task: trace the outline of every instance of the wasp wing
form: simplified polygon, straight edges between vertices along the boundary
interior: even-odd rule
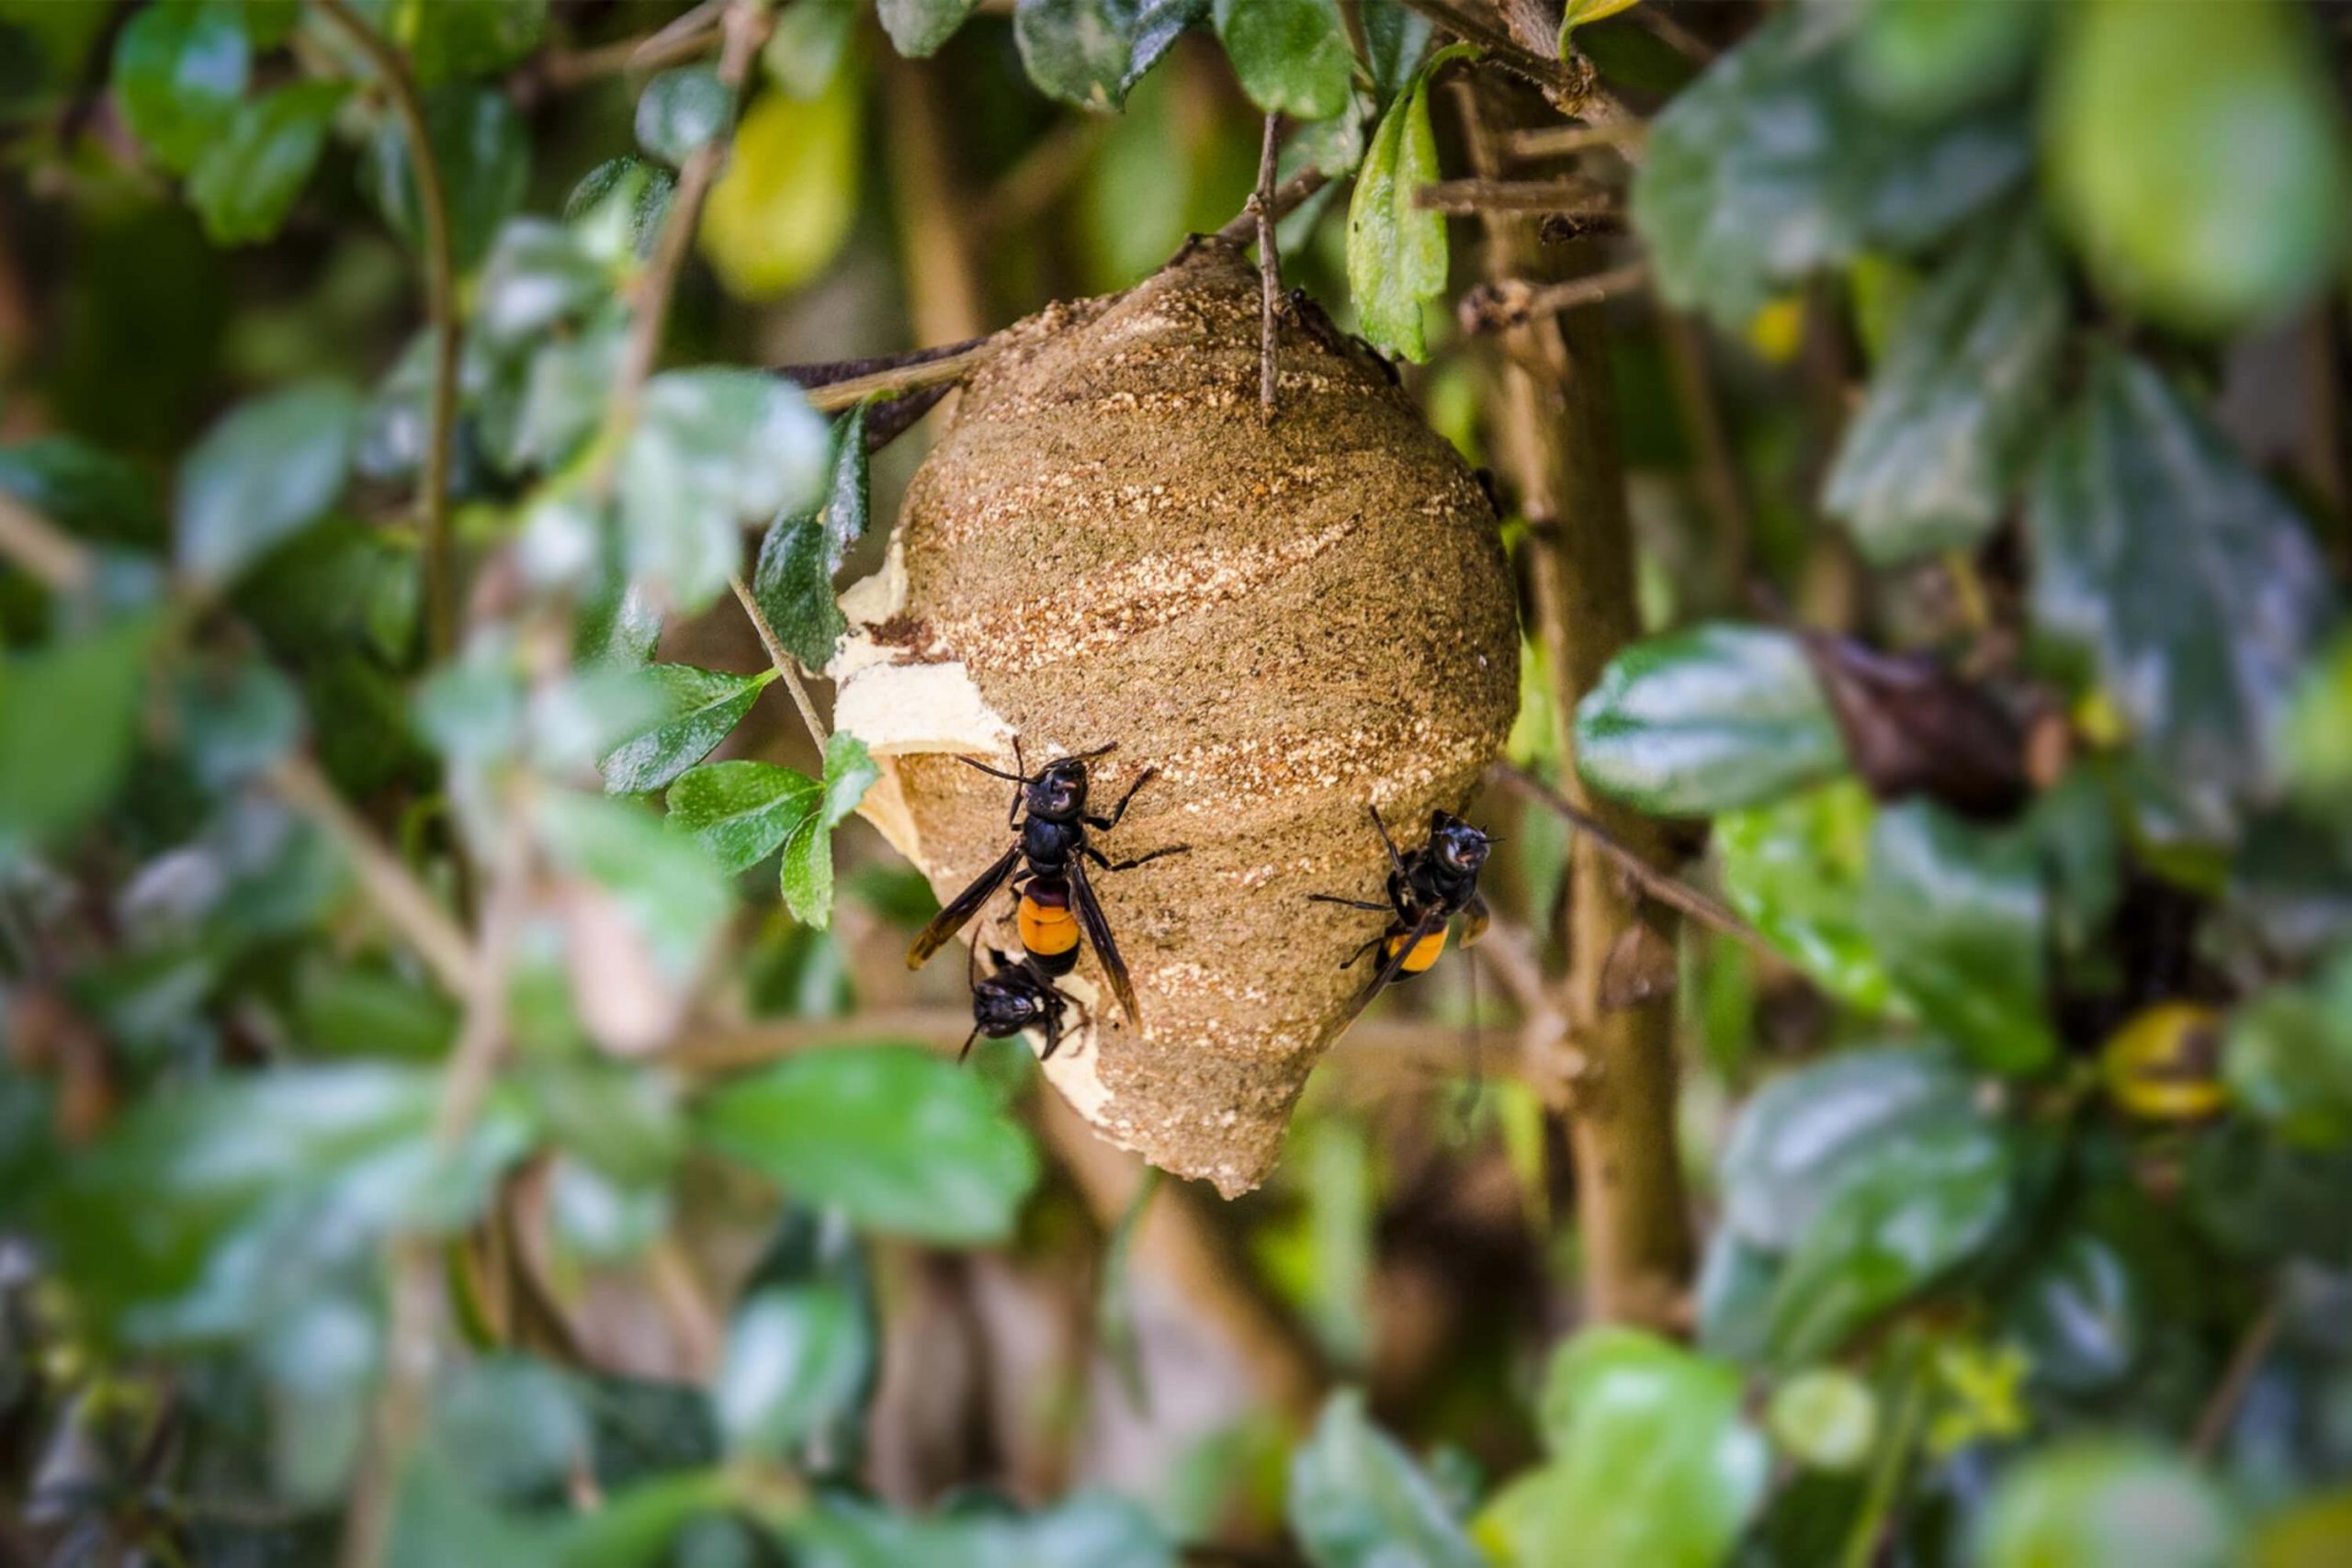
[[[1474,891],[1464,907],[1465,921],[1463,929],[1462,944],[1464,948],[1476,945],[1486,934],[1491,925],[1491,915],[1489,908],[1482,895]]]
[[[1396,981],[1407,959],[1421,941],[1444,929],[1449,917],[1442,907],[1428,909],[1416,924],[1403,931],[1375,977],[1352,1001],[1341,1025],[1352,1022],[1379,993]]]
[[[1141,1032],[1142,1026],[1139,1009],[1126,966],[1118,951],[1105,918],[1091,887],[1081,857],[1074,854],[1069,862],[1069,879],[1081,929],[1095,952],[1113,991],[1132,1027]]]
[[[908,954],[908,968],[919,968],[965,926],[989,900],[1015,868],[1022,853],[1018,841],[953,899],[920,933]]]

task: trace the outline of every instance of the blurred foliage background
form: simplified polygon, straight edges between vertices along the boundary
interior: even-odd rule
[[[1567,1565],[2312,1566],[2352,1558],[2352,641],[2346,641],[2346,9],[2301,0],[0,0],[0,1562],[52,1564]],[[1321,1067],[1268,1188],[1229,1206],[1139,1170],[1043,1091],[1024,1043],[985,1041],[962,1068],[963,977],[899,961],[932,896],[853,814],[875,763],[793,698],[841,635],[834,587],[873,569],[932,428],[891,355],[978,338],[1054,299],[1124,288],[1244,210],[1277,111],[1283,276],[1387,353],[1435,425],[1491,474],[1526,594],[1525,712],[1478,818],[1508,840],[1487,875],[1495,935],[1380,1006]],[[1632,1134],[1664,1160],[1627,1179],[1577,1167],[1634,1069],[1673,1091]],[[1545,792],[1601,813],[1652,869],[1618,874]],[[1627,1290],[1619,1223],[1634,1212],[1656,1279]]]

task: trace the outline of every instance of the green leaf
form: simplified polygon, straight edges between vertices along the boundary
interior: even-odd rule
[[[709,65],[693,65],[666,71],[649,82],[639,100],[634,121],[638,141],[649,154],[673,165],[682,165],[689,157],[724,134],[735,116],[735,96]]]
[[[831,830],[852,813],[880,773],[862,741],[844,731],[831,736],[826,749],[823,797],[814,816],[791,830],[785,842],[781,864],[782,893],[788,909],[805,924],[822,929],[829,925],[833,892]]]
[[[1631,216],[1647,243],[1660,294],[1677,308],[1704,308],[1728,327],[1741,326],[1771,298],[1820,266],[1849,261],[1873,244],[1907,252],[1927,245],[2020,179],[2030,162],[2025,126],[2007,107],[1930,125],[1909,126],[1885,120],[1854,95],[1842,51],[1861,7],[1804,6],[1785,9],[1725,54],[1653,120],[1631,193]]]
[[[274,237],[320,159],[330,125],[348,89],[336,82],[299,82],[239,105],[224,130],[198,158],[188,182],[188,197],[203,218],[208,235],[219,245],[255,243]]]
[[[2235,1101],[2250,1115],[2272,1127],[2283,1141],[2304,1147],[2331,1148],[2352,1143],[2352,953],[2336,956],[2314,985],[2304,987],[2275,987],[2263,993],[2232,1016],[2224,1054],[2224,1073]]]
[[[1973,1561],[1986,1568],[2222,1568],[2232,1561],[2237,1525],[2225,1500],[2199,1467],[2136,1439],[2087,1438],[2027,1456],[2005,1474],[1979,1521],[1979,1544]]]
[[[212,426],[185,458],[175,504],[178,566],[188,575],[208,583],[227,582],[265,552],[321,518],[338,499],[347,478],[360,409],[357,394],[340,383],[310,381],[240,405]]]
[[[1582,1568],[1709,1568],[1723,1562],[1764,1494],[1770,1463],[1768,1444],[1741,1416],[1741,1378],[1736,1368],[1698,1356],[1643,1332],[1613,1326],[1587,1329],[1564,1344],[1552,1359],[1542,1398],[1539,1422],[1558,1477],[1543,1517],[1543,1561],[1573,1561]]]
[[[1812,1469],[1839,1472],[1859,1470],[1870,1458],[1877,1434],[1877,1404],[1869,1384],[1843,1369],[1815,1369],[1792,1378],[1775,1390],[1768,1409],[1768,1424],[1776,1442],[1802,1463]]]
[[[784,648],[810,671],[822,671],[848,628],[834,594],[832,580],[850,545],[862,536],[868,524],[869,491],[865,404],[860,403],[833,426],[830,485],[820,503],[778,515],[763,539],[752,582],[756,602]]]
[[[1835,996],[1869,1015],[1888,1010],[1893,988],[1860,909],[1868,844],[1877,808],[1866,788],[1851,779],[1811,790],[1768,807],[1723,814],[1714,822],[1713,839],[1726,897],[1736,910],[1799,969]]]
[[[664,788],[723,741],[755,703],[760,693],[776,677],[773,669],[749,676],[680,664],[651,665],[643,674],[659,693],[659,719],[610,752],[600,764],[607,794],[642,794]]]
[[[1860,914],[1891,979],[1916,1004],[1922,1018],[1958,1043],[1977,1065],[1990,1071],[2016,1076],[2037,1071],[2053,1060],[2059,1045],[2049,1021],[2048,906],[2039,861],[2026,835],[1975,828],[1928,802],[1916,801],[1882,808],[1872,835]]]
[[[982,1245],[1004,1240],[1039,1171],[1035,1150],[979,1079],[918,1046],[842,1046],[806,1052],[762,1073],[730,1082],[709,1095],[698,1119],[702,1136],[713,1149],[775,1180],[805,1202],[835,1205],[863,1228],[948,1245]]]
[[[756,371],[712,368],[663,373],[648,383],[638,422],[620,457],[617,486],[630,578],[663,587],[679,608],[696,609],[724,587],[740,559],[740,525],[813,504],[825,482],[828,450],[825,426],[791,385]]]
[[[743,299],[766,300],[786,296],[823,274],[842,252],[858,215],[865,173],[863,123],[865,91],[855,73],[839,73],[824,90],[804,99],[777,91],[756,98],[737,129],[725,173],[711,192],[697,233],[700,249],[729,292]]]
[[[878,0],[880,21],[899,54],[911,58],[928,57],[935,52],[958,30],[978,5],[978,0]]]
[[[590,253],[573,230],[543,219],[523,218],[507,222],[498,231],[477,285],[469,324],[490,345],[511,350],[533,344],[563,321],[582,314],[611,294],[610,271]]]
[[[662,819],[628,803],[580,794],[550,793],[541,802],[535,820],[551,859],[560,868],[601,888],[612,900],[663,978],[682,984],[699,970],[705,953],[733,910],[734,901],[726,880],[697,848],[667,829]]]
[[[666,798],[671,824],[693,834],[723,869],[731,874],[747,870],[775,851],[794,830],[813,818],[822,788],[817,781],[792,770],[757,761],[732,761],[694,768],[676,779]]]
[[[169,168],[185,174],[224,131],[246,87],[250,65],[250,43],[235,8],[197,0],[166,0],[135,14],[124,27],[117,42],[113,62],[113,84],[127,126]]]
[[[1247,95],[1261,109],[1305,120],[1320,120],[1340,113],[1348,106],[1356,62],[1336,0],[1215,0],[1213,15],[1216,31]]]
[[[1842,1051],[1773,1079],[1742,1111],[1722,1156],[1720,1179],[1724,1197],[1724,1224],[1746,1240],[1768,1251],[1784,1251],[1798,1243],[1828,1203],[1884,1144],[1905,1137],[1911,1130],[1969,1113],[1973,1086],[1943,1053],[1915,1045]]]
[[[605,584],[582,606],[576,626],[574,649],[575,662],[583,669],[602,667],[639,668],[650,663],[662,630],[662,617],[651,596],[637,584],[616,579]]]
[[[2004,516],[2045,423],[2051,386],[2071,312],[2058,260],[2034,221],[1987,230],[1948,258],[1905,310],[1826,479],[1824,507],[1845,522],[1863,554],[1874,563],[1891,564],[1946,549],[1973,547]]]
[[[2022,76],[2041,37],[2050,8],[2030,4],[1984,4],[1977,0],[1872,0],[1851,42],[1849,63],[1856,89],[1875,109],[1914,122],[1936,121],[2007,91]]]
[[[1034,83],[1049,95],[1082,107],[1108,110],[1119,107],[1128,88],[1160,57],[1181,31],[1206,13],[1209,0],[1015,0],[1013,33],[1025,68]]]
[[[1605,19],[1629,8],[1636,0],[1565,0],[1555,51],[1563,61],[1568,59],[1574,50],[1573,36],[1577,28]]]
[[[1910,1128],[1902,1138],[1884,1140],[1871,1147],[1822,1209],[1792,1250],[1776,1285],[1768,1315],[1767,1341],[1775,1361],[1797,1367],[1827,1356],[1885,1312],[1917,1295],[1984,1250],[2000,1232],[2011,1211],[2011,1155],[1998,1128],[1965,1114]]]
[[[224,791],[248,782],[287,754],[300,738],[304,719],[300,694],[287,676],[257,659],[225,665],[198,665],[179,670],[173,694],[175,738],[194,776],[207,790]]]
[[[1487,1568],[1487,1559],[1473,1546],[1431,1483],[1403,1449],[1371,1424],[1360,1391],[1344,1390],[1328,1400],[1312,1435],[1292,1456],[1287,1507],[1290,1528],[1316,1568]]]
[[[124,619],[88,635],[35,650],[0,653],[0,857],[75,828],[109,804],[129,766],[137,735],[149,651],[158,629],[152,618]]]
[[[456,264],[468,271],[484,255],[498,230],[520,202],[528,180],[530,142],[519,115],[503,93],[490,87],[453,85],[432,89],[423,98],[427,137],[440,168]],[[363,171],[364,186],[388,223],[412,246],[423,246],[423,218],[408,138],[398,118],[387,114],[378,124],[368,146]]]
[[[858,6],[839,5],[788,7],[783,12],[761,53],[762,70],[786,96],[804,102],[817,98],[845,79],[842,68],[860,19]],[[729,158],[741,155],[740,141]],[[888,6],[881,6],[887,23]]]
[[[2079,8],[2061,32],[2045,106],[2045,160],[2052,208],[2078,242],[2102,289],[2173,326],[2221,334],[2290,312],[2334,276],[2345,238],[2343,193],[2352,174],[2344,149],[2342,114],[2320,44],[2301,7],[2272,0],[2179,4],[2168,0],[2097,0]]]
[[[1576,710],[1575,751],[1579,775],[1595,789],[1653,815],[1694,816],[1765,804],[1840,772],[1844,765],[1844,742],[1801,643],[1786,632],[1725,623],[1710,623],[1639,642],[1614,659]]]
[[[486,75],[514,66],[537,48],[544,33],[548,0],[401,0],[390,26],[390,33],[407,47],[419,85],[429,87],[460,77]]]
[[[1363,333],[1372,342],[1419,363],[1428,354],[1421,312],[1423,302],[1443,293],[1450,258],[1443,216],[1414,207],[1415,191],[1440,177],[1428,100],[1428,81],[1450,51],[1442,51],[1420,70],[1384,113],[1359,170],[1348,213],[1347,271]]]
[[[1405,88],[1415,77],[1433,28],[1430,19],[1400,4],[1374,4],[1359,9],[1367,64],[1374,91],[1385,100]]]
[[[715,1397],[719,1422],[731,1451],[773,1461],[786,1459],[855,1407],[871,1379],[876,1349],[865,1314],[849,1292],[838,1286],[819,1284],[759,1292],[744,1306],[732,1325]]]
[[[2013,1290],[2005,1318],[2008,1333],[2028,1354],[2037,1383],[2072,1394],[2091,1394],[2117,1385],[2129,1374],[2143,1350],[2152,1306],[2121,1252],[2109,1239],[2091,1229],[2077,1229],[2064,1235],[2024,1274]]]
[[[2267,795],[2272,785],[2271,749],[2292,689],[2333,609],[2327,572],[2298,514],[2229,446],[2226,437],[2147,364],[2110,349],[2096,355],[2079,401],[2063,415],[2041,464],[2027,513],[2034,560],[2032,610],[2036,631],[2051,650],[2088,668],[2175,796],[2183,831],[2203,842],[2229,840],[2243,804]]]
[[[70,533],[88,540],[151,548],[162,545],[167,533],[153,479],[140,465],[73,437],[52,434],[0,448],[0,491],[16,497]]]

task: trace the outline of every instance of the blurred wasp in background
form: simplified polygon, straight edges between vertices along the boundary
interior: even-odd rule
[[[1049,762],[1033,774],[1027,772],[1015,740],[1016,773],[1006,773],[967,756],[960,761],[1017,785],[1006,824],[1020,834],[1012,846],[944,908],[917,938],[909,953],[909,968],[918,968],[961,930],[1010,877],[1019,897],[1018,921],[1023,946],[1041,977],[1050,980],[1074,968],[1080,932],[1093,948],[1113,992],[1132,1026],[1139,1030],[1142,1022],[1131,979],[1087,875],[1088,859],[1105,871],[1125,871],[1190,849],[1188,844],[1172,845],[1122,862],[1112,863],[1088,840],[1089,829],[1107,832],[1118,824],[1135,795],[1158,772],[1147,767],[1106,817],[1088,813],[1089,761],[1114,750],[1115,742]]]

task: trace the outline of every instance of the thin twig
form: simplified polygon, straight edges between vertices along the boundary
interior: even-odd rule
[[[1656,869],[1552,785],[1515,764],[1506,761],[1495,764],[1492,774],[1557,814],[1603,852],[1643,894],[1744,943],[1759,953],[1771,954],[1775,950],[1736,913],[1677,878]]]
[[[2233,1423],[2255,1378],[2275,1345],[2281,1326],[2280,1305],[2275,1299],[2269,1302],[2248,1327],[2199,1417],[2188,1449],[2191,1456],[2200,1461],[2209,1460],[2216,1453]]]
[[[1700,487],[1715,521],[1714,559],[1719,562],[1720,581],[1735,590],[1747,576],[1754,535],[1753,512],[1745,479],[1715,386],[1705,333],[1688,315],[1663,309],[1658,317],[1680,420],[1700,462]]]
[[[1619,209],[1616,199],[1608,192],[1582,179],[1520,180],[1464,178],[1421,185],[1413,191],[1413,204],[1417,209],[1453,216],[1475,216],[1491,213],[1562,214],[1587,217],[1612,214]]]
[[[1646,123],[1636,118],[1599,123],[1527,128],[1505,133],[1499,140],[1503,148],[1512,157],[1526,159],[1571,155],[1597,148],[1622,149],[1639,146],[1646,136]]]
[[[1275,188],[1279,116],[1271,112],[1265,114],[1258,184],[1249,201],[1249,209],[1255,214],[1261,284],[1261,423],[1272,424],[1276,409],[1278,305],[1280,291],[1280,263],[1272,209]]]
[[[839,412],[876,395],[893,394],[962,382],[1002,352],[1003,334],[996,334],[933,359],[902,365],[808,389],[808,405],[821,412]]]
[[[1277,220],[1301,205],[1329,183],[1329,176],[1320,169],[1309,168],[1294,176],[1274,190],[1270,202],[1272,215]],[[1216,231],[1215,238],[1235,245],[1248,244],[1255,233],[1258,220],[1255,206],[1246,203],[1243,210]]]
[[[1646,263],[1639,260],[1586,276],[1539,285],[1510,277],[1480,284],[1466,292],[1457,306],[1457,321],[1466,333],[1492,333],[1521,326],[1538,317],[1600,303],[1647,285],[1649,276]]]
[[[288,806],[324,831],[349,862],[362,889],[387,924],[417,953],[443,987],[458,997],[470,994],[474,984],[474,963],[466,934],[406,866],[342,800],[327,779],[309,758],[291,754],[274,764],[266,776],[272,788]]]
[[[54,523],[5,491],[0,491],[0,553],[47,587],[58,592],[76,593],[87,586],[96,569],[91,549],[59,528]]]
[[[830,733],[818,716],[799,675],[796,660],[783,648],[775,633],[741,574],[730,574],[729,583],[739,602],[755,629],[773,664],[790,694],[820,754],[827,749]]]
[[[1480,45],[1508,62],[1514,70],[1548,87],[1572,92],[1582,85],[1576,73],[1561,62],[1528,51],[1500,25],[1441,0],[1400,0],[1407,9],[1419,13],[1462,39]]]
[[[343,0],[314,0],[368,59],[382,81],[409,147],[422,223],[426,314],[435,349],[427,443],[421,469],[417,502],[422,534],[427,647],[437,660],[454,650],[456,632],[455,546],[450,516],[449,491],[456,425],[461,331],[456,288],[457,267],[444,179],[427,127],[422,99],[401,53]]]

